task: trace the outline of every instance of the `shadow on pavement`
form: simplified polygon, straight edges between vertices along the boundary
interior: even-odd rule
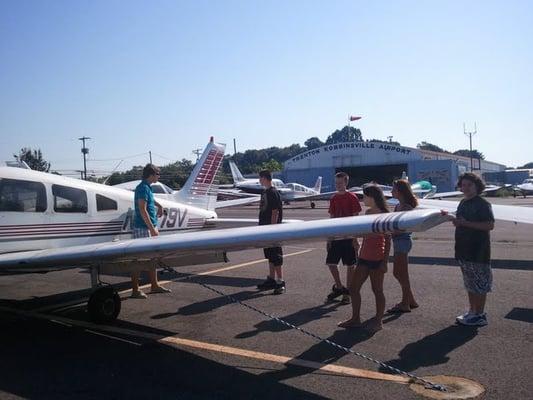
[[[255,399],[323,399],[324,397],[228,366],[176,348],[154,344],[136,346],[85,333],[81,330],[62,327],[40,320],[13,318],[9,315],[0,314],[0,327],[3,339],[0,343],[3,367],[0,376],[0,397],[16,396],[31,399],[123,399],[190,399],[201,400],[214,399],[231,400],[244,398]]]
[[[229,304],[233,304],[233,302],[225,296],[220,296],[218,297],[198,302],[187,305],[180,308],[174,313],[165,313],[153,315],[152,314],[151,319],[163,319],[178,315],[195,315],[209,312]],[[245,301],[264,296],[265,294],[255,291],[244,291],[230,295],[240,301]]]
[[[491,259],[491,267],[497,269],[518,270],[522,270],[533,271],[533,260],[517,260],[495,259]],[[439,257],[413,256],[409,255],[409,263],[414,264],[437,265],[451,266],[460,267],[455,258]]]
[[[338,307],[338,303],[327,303],[329,304],[324,304],[297,311],[298,312],[284,316],[280,316],[279,318],[293,325],[298,326],[304,325],[306,322],[315,321],[324,318],[329,318],[328,314],[333,311]],[[252,337],[262,332],[279,332],[293,329],[289,327],[273,320],[268,320],[260,322],[254,326],[256,329],[238,334],[234,337],[240,339]]]
[[[507,319],[515,320],[524,322],[533,323],[533,309],[523,308],[514,308],[504,317]]]
[[[299,355],[295,356],[294,358],[307,360],[327,364],[333,363],[337,361],[348,354],[348,353],[323,341],[314,345]],[[326,339],[348,348],[351,348],[357,344],[372,338],[373,334],[363,329],[339,329]],[[290,365],[281,370],[263,373],[261,376],[268,379],[272,379],[278,382],[311,373],[316,369]]]
[[[449,359],[448,354],[474,338],[478,333],[476,327],[469,327],[456,325],[452,325],[442,330],[427,336],[416,342],[411,343],[405,346],[399,353],[399,358],[384,362],[394,367],[408,372],[417,370],[418,368],[431,366],[448,363]],[[392,373],[388,368],[380,368],[380,372]]]

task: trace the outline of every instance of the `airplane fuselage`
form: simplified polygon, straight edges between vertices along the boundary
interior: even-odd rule
[[[0,167],[0,253],[48,249],[131,239],[134,213],[134,193],[127,190],[47,173],[11,167]],[[158,229],[162,235],[187,230],[195,230],[209,226],[209,220],[217,217],[215,212],[178,203],[167,199],[157,198],[157,202],[165,209],[164,215],[158,219]]]

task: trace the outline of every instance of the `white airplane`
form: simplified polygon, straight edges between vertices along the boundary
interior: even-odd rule
[[[528,195],[533,195],[533,178],[529,178],[524,180],[522,184],[516,185],[512,188],[515,193],[519,193],[525,197]]]
[[[260,183],[258,178],[244,178],[244,177],[236,165],[233,160],[229,160],[230,169],[231,171],[234,183],[233,187],[234,187],[246,193],[256,194],[260,194],[263,192],[264,188]],[[279,189],[285,186],[284,182],[278,179],[272,179],[272,185]]]
[[[175,190],[161,182],[156,182],[151,185],[151,189],[157,199],[166,199],[172,201],[178,201],[182,200],[179,194],[180,190]],[[211,202],[213,209],[217,209],[242,205],[250,204],[258,201],[258,198],[247,196],[248,197],[234,196],[239,198],[236,199]],[[135,191],[135,189],[142,180],[135,180],[113,185],[113,187],[124,189],[131,191]],[[216,188],[216,186],[211,191],[214,195]]]
[[[288,204],[295,201],[310,201],[311,209],[316,207],[314,200],[328,200],[336,192],[331,192],[321,193],[322,177],[319,176],[313,188],[295,182],[285,183],[278,179],[273,179],[272,184],[279,191],[282,201]],[[234,187],[245,193],[252,194],[260,194],[264,189],[259,182],[259,179],[245,179],[233,160],[229,160],[229,164],[234,182]],[[232,191],[223,191],[220,193],[227,195],[239,196],[239,193]]]

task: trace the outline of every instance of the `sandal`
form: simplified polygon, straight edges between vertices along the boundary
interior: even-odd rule
[[[399,304],[398,304],[393,307],[387,310],[387,313],[392,314],[397,314],[408,313],[412,311],[410,309],[406,310],[401,308]]]

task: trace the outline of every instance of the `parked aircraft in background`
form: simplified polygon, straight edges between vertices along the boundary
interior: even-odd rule
[[[528,195],[533,195],[533,178],[529,178],[524,180],[522,184],[516,185],[512,188],[516,196],[516,193],[521,194],[524,198]]]
[[[329,197],[335,192],[321,193],[322,177],[319,176],[313,188],[297,183],[285,183],[278,179],[273,179],[272,184],[279,191],[282,201],[288,204],[295,201],[310,201],[311,208],[315,208],[315,200],[329,199]],[[245,193],[252,194],[260,194],[264,189],[260,184],[258,179],[245,179],[233,160],[229,160],[229,164],[234,182],[234,187]],[[227,190],[220,193],[227,195],[239,196],[238,192]]]
[[[261,194],[264,189],[260,183],[258,178],[244,178],[244,177],[236,165],[231,159],[229,162],[230,168],[234,182],[233,187],[242,191],[246,193],[257,194]],[[278,179],[272,179],[272,185],[278,189],[284,187],[284,182]],[[224,188],[228,185],[222,185],[221,188]]]

